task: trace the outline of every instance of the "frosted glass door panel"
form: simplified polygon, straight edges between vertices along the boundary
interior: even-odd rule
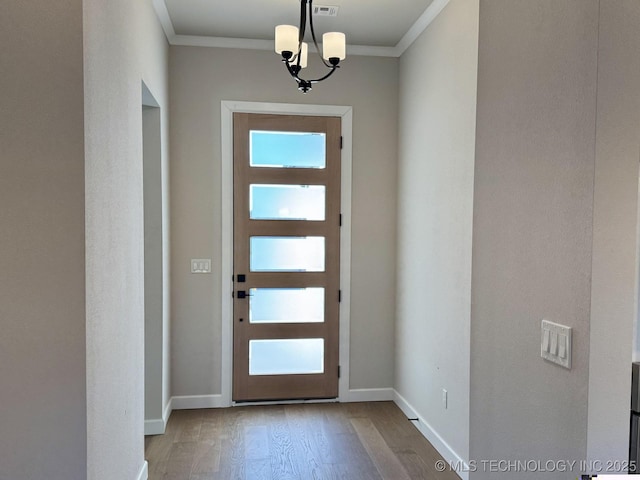
[[[290,168],[309,168],[324,169],[326,165],[326,134],[321,133],[258,131],[250,131],[250,167]]]
[[[254,220],[298,220],[325,221],[325,204],[326,190],[325,186],[311,185],[261,185],[251,184],[250,189],[250,218]]]
[[[322,374],[324,370],[324,339],[280,339],[270,340],[249,340],[249,375],[277,375],[300,374]]]
[[[250,292],[249,317],[251,323],[324,323],[324,288],[285,288],[281,289],[273,288],[252,288]]]
[[[297,272],[323,272],[325,268],[325,237],[250,237],[250,271],[255,272],[274,272],[278,271]]]

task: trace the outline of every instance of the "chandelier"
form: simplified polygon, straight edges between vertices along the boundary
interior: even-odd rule
[[[328,78],[339,68],[340,61],[346,59],[346,43],[345,34],[340,32],[328,32],[323,35],[321,50],[316,39],[313,20],[312,0],[300,0],[301,4],[300,17],[300,28],[289,25],[278,25],[275,29],[275,51],[282,56],[282,60],[290,74],[298,84],[298,89],[305,94],[312,89],[312,85]],[[300,76],[301,70],[307,66],[308,45],[304,40],[307,22],[307,17],[309,21],[309,28],[315,48],[323,64],[330,69],[324,76],[311,80],[306,80]]]

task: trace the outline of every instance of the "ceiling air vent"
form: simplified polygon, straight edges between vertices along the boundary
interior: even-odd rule
[[[333,6],[313,5],[313,14],[316,16],[321,16],[336,17],[338,13],[339,7],[337,6]]]

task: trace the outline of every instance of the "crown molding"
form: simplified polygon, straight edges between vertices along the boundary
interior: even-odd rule
[[[409,29],[400,41],[395,47],[398,58],[405,52],[436,18],[451,0],[434,0],[413,25]]]
[[[168,40],[171,45],[180,46],[191,46],[206,47],[225,48],[246,49],[272,51],[274,47],[272,40],[262,40],[238,38],[216,37],[184,35],[175,35]],[[366,46],[356,45],[347,45],[347,51],[348,55],[364,56],[391,57],[399,57],[395,47]],[[309,52],[316,52],[315,46],[309,45]]]
[[[250,39],[242,38],[216,37],[188,35],[174,35],[173,39],[169,44],[180,46],[197,46],[204,47],[227,48],[262,50],[273,50],[273,41],[267,40]]]
[[[152,3],[168,41],[170,45],[244,49],[261,50],[273,50],[273,41],[266,40],[188,35],[177,35],[171,21],[165,0],[153,0]],[[400,41],[395,47],[389,47],[358,45],[347,45],[348,54],[357,56],[400,57],[424,31],[446,6],[450,0],[434,0],[410,28]],[[310,46],[310,51],[314,50],[313,46]]]
[[[359,45],[347,45],[347,52],[349,55],[362,56],[393,57],[399,57],[396,47],[369,46]]]
[[[166,0],[152,0],[152,4],[166,36],[169,43],[172,44],[172,40],[176,35],[165,1]]]

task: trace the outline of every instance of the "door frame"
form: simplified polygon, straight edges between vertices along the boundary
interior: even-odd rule
[[[227,407],[236,404],[232,400],[233,335],[233,305],[232,298],[233,284],[232,280],[233,270],[233,112],[246,113],[321,116],[330,116],[341,117],[343,144],[341,152],[341,201],[342,227],[340,233],[340,281],[342,296],[340,305],[339,350],[340,371],[338,401],[347,401],[349,390],[350,302],[351,258],[351,195],[352,173],[352,128],[353,110],[351,106],[311,105],[234,101],[221,101],[221,108],[221,233],[221,254],[221,318],[222,322],[221,341],[221,406]]]

